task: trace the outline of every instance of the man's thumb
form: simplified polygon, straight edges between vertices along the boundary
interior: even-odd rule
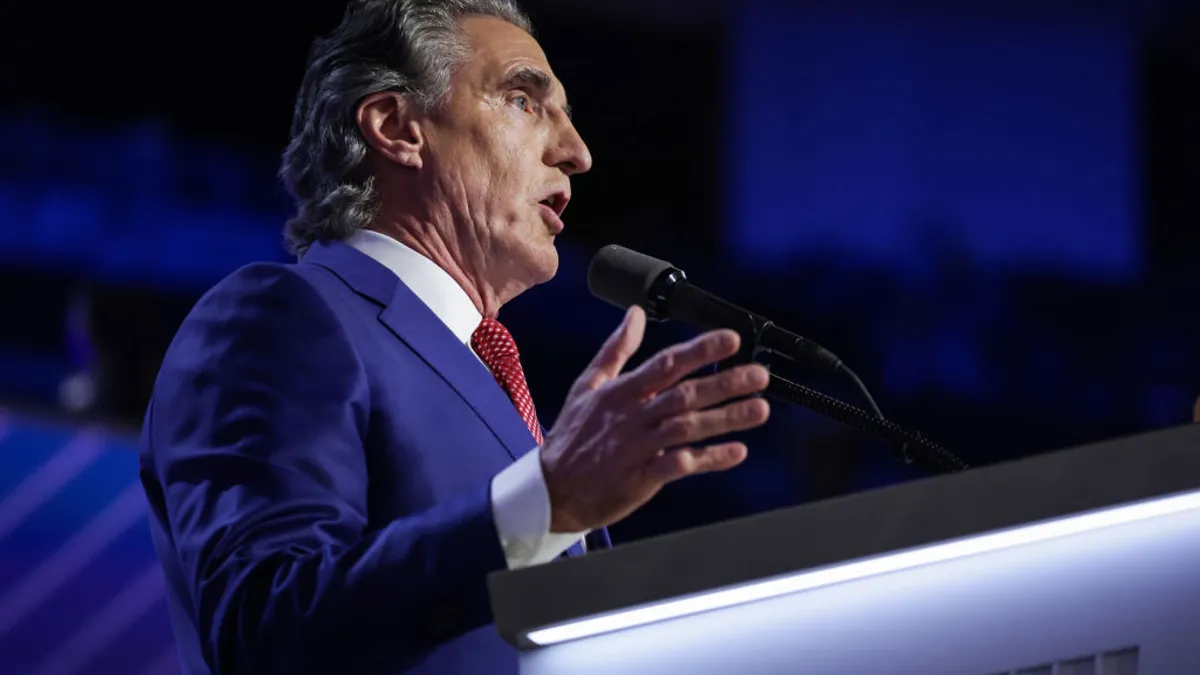
[[[594,387],[618,376],[628,361],[640,346],[644,335],[646,320],[645,312],[640,306],[634,305],[628,309],[621,324],[610,335],[595,356],[589,367],[588,385]]]

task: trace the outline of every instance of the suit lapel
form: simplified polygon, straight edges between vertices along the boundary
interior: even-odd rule
[[[508,396],[498,384],[488,369],[479,361],[468,347],[460,343],[444,324],[402,283],[397,283],[395,296],[379,317],[388,328],[409,346],[452,387],[489,427],[514,459],[531,450],[536,443]]]
[[[536,442],[508,397],[489,371],[466,345],[461,344],[445,324],[389,270],[368,256],[340,242],[327,242],[314,245],[304,257],[304,263],[320,265],[330,270],[357,292],[384,306],[379,321],[415,352],[452,388],[489,428],[514,460],[535,447]]]

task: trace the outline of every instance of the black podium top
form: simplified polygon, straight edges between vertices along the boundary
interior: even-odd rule
[[[1189,425],[1050,453],[1014,461],[682,531],[544,565],[492,574],[489,585],[497,629],[506,641],[524,649],[536,646],[524,636],[535,629],[606,613],[1009,528],[1200,489],[1200,425]]]

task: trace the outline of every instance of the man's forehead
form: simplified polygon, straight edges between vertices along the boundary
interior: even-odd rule
[[[507,78],[518,70],[530,70],[543,73],[549,77],[552,88],[561,88],[561,84],[555,76],[541,47],[534,38],[522,29],[505,21],[491,17],[469,17],[462,20],[462,27],[471,47],[472,55],[471,64],[480,70],[485,80],[495,83]]]

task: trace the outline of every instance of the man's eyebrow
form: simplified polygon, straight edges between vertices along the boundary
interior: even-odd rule
[[[539,69],[531,67],[521,67],[509,74],[501,83],[501,89],[506,90],[521,87],[528,89],[536,96],[542,99],[548,99],[554,88],[554,83],[550,75]],[[563,105],[565,115],[571,120],[572,114],[571,105]]]

